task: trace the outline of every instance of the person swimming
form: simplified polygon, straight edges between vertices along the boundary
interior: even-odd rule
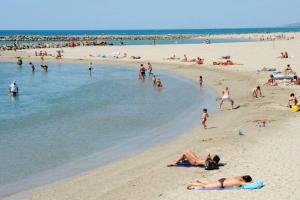
[[[47,73],[48,69],[48,66],[45,64],[41,64],[41,68],[45,70]]]
[[[160,89],[164,88],[163,87],[163,85],[160,79],[158,77],[156,81],[156,86]]]

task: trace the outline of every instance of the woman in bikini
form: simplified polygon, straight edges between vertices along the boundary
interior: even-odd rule
[[[243,185],[252,181],[252,180],[251,176],[247,175],[243,176],[240,176],[232,178],[222,178],[216,181],[196,180],[198,181],[188,184],[187,189],[192,190],[190,189],[194,189],[198,187],[205,189],[225,188],[234,187],[239,187]]]
[[[195,153],[190,150],[186,150],[188,151],[183,152],[175,162],[166,166],[170,167],[175,166],[183,161],[187,161],[188,162],[193,166],[204,166],[206,161],[210,161],[216,163],[214,164],[218,164],[220,160],[220,157],[217,155],[216,155],[212,158],[210,154],[209,153],[205,159],[200,159]]]

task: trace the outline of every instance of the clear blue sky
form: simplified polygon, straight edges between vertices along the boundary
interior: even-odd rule
[[[93,0],[1,0],[0,25],[0,29],[104,29],[156,29],[179,28],[209,28],[252,27],[265,27],[282,25],[291,23],[300,22],[300,0],[196,0]]]

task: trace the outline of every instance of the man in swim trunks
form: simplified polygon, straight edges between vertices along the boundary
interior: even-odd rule
[[[222,91],[222,95],[220,105],[219,104],[220,110],[224,101],[229,101],[231,104],[232,110],[233,108],[234,102],[230,97],[230,93],[228,87],[226,87],[225,90]]]
[[[222,178],[216,181],[196,180],[198,181],[188,184],[187,189],[191,190],[196,188],[199,187],[203,189],[212,189],[223,188],[236,187],[240,187],[245,184],[248,183],[250,183],[252,180],[251,176],[247,175],[243,176],[240,176],[232,178]]]

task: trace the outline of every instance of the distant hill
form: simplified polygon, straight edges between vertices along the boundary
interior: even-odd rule
[[[285,25],[282,27],[288,27],[292,28],[293,27],[297,28],[300,27],[300,22],[296,23],[294,23]]]

